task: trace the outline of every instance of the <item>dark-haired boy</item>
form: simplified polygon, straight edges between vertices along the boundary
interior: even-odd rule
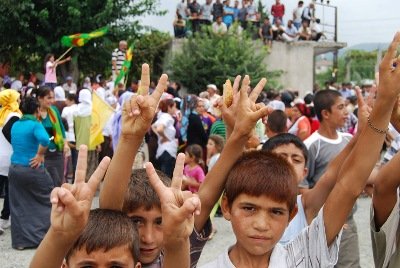
[[[337,129],[343,127],[348,117],[348,112],[346,108],[345,100],[339,91],[327,89],[316,93],[314,99],[314,108],[320,124],[320,128],[304,141],[309,151],[308,170],[308,174],[304,182],[308,184],[309,188],[313,188],[317,183],[326,169],[330,161],[343,150],[346,145],[350,140],[352,136],[347,133],[338,132]],[[350,214],[344,230],[340,246],[339,259],[337,267],[359,267],[359,247],[358,242],[357,227],[353,217],[354,210]]]
[[[296,176],[292,167],[278,156],[259,152],[254,152],[244,155],[234,166],[228,176],[221,208],[225,218],[231,221],[237,241],[235,245],[231,247],[216,260],[204,267],[333,267],[337,259],[338,250],[339,234],[346,219],[359,195],[363,190],[369,175],[375,164],[385,137],[385,133],[396,97],[400,92],[400,69],[392,71],[392,62],[396,57],[396,51],[400,41],[400,33],[397,34],[380,66],[381,80],[378,97],[371,113],[368,117],[368,125],[361,133],[353,149],[342,166],[338,175],[340,179],[336,184],[327,199],[324,206],[308,228],[301,233],[296,239],[284,246],[277,244],[285,228],[296,211],[295,204],[297,191]],[[256,165],[261,161],[269,165]]]
[[[337,180],[337,176],[341,166],[354,146],[356,142],[357,137],[354,137],[342,151],[334,160],[330,162],[327,169],[315,187],[298,195],[296,200],[298,211],[295,217],[291,220],[282,237],[279,242],[284,245],[288,243],[296,237],[303,229],[307,227],[318,214],[335,184]],[[297,183],[301,182],[307,173],[306,162],[307,164],[308,153],[307,149],[303,142],[295,135],[287,133],[282,133],[271,138],[263,145],[262,150],[275,153],[285,158],[293,167],[296,174]]]
[[[62,267],[71,268],[87,266],[102,267],[131,267],[140,268],[139,257],[139,240],[135,221],[129,218],[126,214],[116,211],[100,209],[89,213],[93,197],[110,161],[108,157],[104,158],[88,182],[84,182],[86,170],[87,147],[81,146],[79,152],[79,159],[76,177],[74,185],[64,184],[62,188],[58,187],[53,190],[51,197],[52,207],[51,220],[52,224],[46,236],[40,245],[31,263],[30,268],[60,267],[63,262]],[[164,232],[163,241],[165,249],[165,267],[176,267],[176,263],[180,261],[180,267],[189,267],[189,235],[193,228],[193,214],[199,214],[200,204],[199,198],[187,192],[180,191],[183,176],[184,154],[178,156],[171,188],[165,187],[159,179],[152,165],[148,163],[146,167],[148,176],[152,186],[158,194],[161,201],[164,221]]]
[[[134,97],[125,105],[123,117],[122,132],[119,144],[105,178],[104,185],[100,197],[100,206],[104,208],[124,210],[130,215],[140,219],[143,224],[139,231],[141,242],[141,255],[146,257],[140,261],[145,265],[155,267],[163,267],[163,253],[161,217],[160,208],[155,202],[146,207],[146,203],[140,204],[125,195],[128,184],[131,192],[142,191],[139,187],[135,189],[130,188],[133,184],[128,183],[131,176],[131,168],[134,154],[139,145],[136,140],[142,139],[151,122],[152,117],[154,116],[158,101],[165,87],[166,75],[161,76],[159,84],[152,95],[147,95],[148,66],[143,64],[142,75],[143,95]],[[235,126],[235,131],[228,128],[227,130],[231,137],[227,142],[221,155],[214,167],[208,174],[198,193],[200,199],[202,203],[202,209],[200,215],[196,215],[193,232],[191,236],[191,267],[195,266],[202,250],[211,232],[211,224],[209,220],[209,214],[222,193],[226,175],[242,152],[250,134],[258,120],[267,114],[267,108],[255,104],[258,95],[264,87],[266,80],[262,79],[249,96],[247,96],[247,89],[250,83],[248,75],[243,79],[240,97],[237,91],[240,81],[240,75],[235,80],[233,87],[235,92],[234,104],[228,109],[225,105],[219,106],[225,114],[229,114],[229,118],[223,120],[232,120],[231,126]],[[239,123],[235,125],[235,118]],[[132,183],[138,180],[134,179]]]

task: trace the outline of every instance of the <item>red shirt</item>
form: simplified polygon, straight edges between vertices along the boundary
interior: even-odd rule
[[[271,14],[275,17],[277,17],[282,18],[284,16],[285,10],[285,6],[283,4],[279,4],[279,5],[274,4],[273,6],[272,4],[271,10]]]

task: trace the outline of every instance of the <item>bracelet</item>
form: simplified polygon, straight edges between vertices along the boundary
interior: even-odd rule
[[[387,133],[389,130],[389,128],[388,128],[385,130],[380,129],[375,127],[372,123],[369,116],[368,115],[367,122],[369,127],[376,132],[380,134],[387,134]]]

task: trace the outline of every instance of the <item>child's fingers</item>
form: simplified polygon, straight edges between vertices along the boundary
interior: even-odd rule
[[[108,157],[104,157],[92,175],[87,183],[93,194],[94,195],[107,170],[111,161],[112,160]]]
[[[140,95],[144,96],[148,95],[150,83],[150,72],[149,65],[146,63],[145,62],[142,66],[141,79],[138,92]]]
[[[255,121],[268,115],[271,113],[271,109],[273,108],[265,106],[261,108],[256,111],[252,114],[252,117]]]
[[[248,88],[250,84],[250,79],[248,75],[245,75],[244,79],[243,79],[240,91],[240,101],[245,100],[247,100],[248,96]]]
[[[356,88],[356,92],[358,107],[363,107],[365,104],[364,97],[363,99],[362,93],[360,88]]]
[[[123,108],[128,115],[131,116],[140,114],[140,110],[138,105],[137,102],[137,97],[139,96],[132,96],[129,100],[124,103],[124,107]]]
[[[200,214],[201,208],[201,203],[199,197],[195,195],[195,196],[192,197],[188,199],[186,199],[182,205],[179,210],[180,218],[184,219],[186,218],[190,219],[193,215],[193,214],[198,215]]]
[[[80,208],[77,201],[71,192],[63,188],[59,188],[61,189],[57,192],[58,196],[59,202],[57,210],[61,212],[64,207],[68,208],[70,214],[73,215],[79,215],[80,213]]]
[[[173,176],[171,184],[171,188],[174,188],[180,190],[182,185],[183,171],[184,167],[185,155],[186,154],[180,153],[177,155],[175,167],[173,172]]]
[[[380,73],[381,71],[382,70],[391,70],[392,66],[392,60],[396,57],[397,51],[397,49],[400,43],[400,32],[397,32],[395,35],[393,40],[388,48],[387,52],[384,57],[380,65]]]
[[[147,175],[149,179],[150,183],[156,192],[162,202],[163,198],[163,193],[165,193],[165,189],[167,188],[162,182],[156,172],[152,164],[153,163],[147,162],[145,165]]]
[[[56,187],[51,191],[50,198],[50,202],[53,204],[57,204],[59,202],[58,193],[58,191],[62,188],[58,187]]]
[[[87,165],[87,153],[88,149],[86,145],[80,145],[79,150],[77,164],[75,175],[75,184],[82,183],[85,181]]]
[[[258,83],[255,88],[251,92],[249,97],[252,102],[255,102],[257,99],[259,95],[264,88],[267,82],[267,80],[266,78],[262,78]]]
[[[233,84],[233,96],[237,95],[235,94],[238,93],[241,79],[241,76],[240,75],[236,76],[236,77]]]
[[[155,90],[154,91],[151,96],[156,100],[157,105],[162,95],[167,87],[168,77],[166,74],[162,74],[159,80]]]

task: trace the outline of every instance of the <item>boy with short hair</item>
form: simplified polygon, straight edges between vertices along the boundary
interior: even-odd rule
[[[291,166],[275,155],[262,155],[264,152],[254,152],[244,155],[235,165],[228,176],[221,208],[225,218],[231,221],[233,230],[237,239],[236,244],[223,253],[217,260],[204,267],[333,267],[336,263],[341,229],[356,200],[364,188],[369,175],[375,164],[385,137],[386,130],[396,97],[400,92],[400,68],[394,70],[392,65],[393,59],[399,61],[396,57],[396,51],[400,41],[400,33],[397,33],[391,45],[380,66],[381,82],[378,97],[371,113],[368,117],[368,127],[365,127],[353,149],[342,166],[338,175],[341,179],[337,182],[320,212],[307,229],[287,245],[282,246],[277,243],[296,210],[293,206],[296,200],[296,176]],[[268,165],[256,165],[261,160]],[[264,188],[261,192],[256,186]]]
[[[75,185],[66,184],[53,190],[51,196],[52,207],[51,220],[51,227],[36,252],[30,266],[34,268],[59,267],[78,267],[85,266],[108,267],[115,266],[140,268],[142,264],[138,263],[139,249],[139,241],[135,221],[133,221],[123,213],[115,211],[102,209],[91,211],[89,216],[90,207],[97,188],[110,162],[109,158],[105,157],[87,183],[84,182],[86,170],[87,146],[80,146],[79,157]],[[148,176],[151,184],[160,197],[164,222],[164,230],[163,242],[165,249],[165,267],[175,267],[178,260],[181,267],[189,267],[189,242],[188,238],[193,228],[193,214],[199,214],[200,204],[198,197],[194,196],[189,192],[180,191],[183,176],[184,154],[179,154],[175,170],[176,174],[172,181],[172,187],[168,188],[163,185],[156,173],[152,165],[148,163],[146,167]]]
[[[142,220],[143,228],[138,227],[141,241],[141,255],[147,257],[141,260],[143,264],[163,267],[162,254],[163,250],[161,218],[160,208],[155,204],[149,209],[144,206],[137,206],[141,202],[127,199],[123,202],[128,184],[130,189],[130,194],[140,191],[139,187],[132,189],[133,183],[129,184],[131,174],[131,164],[134,154],[138,147],[137,141],[142,139],[154,116],[159,99],[165,87],[166,75],[161,76],[159,84],[152,95],[147,95],[147,81],[149,77],[148,65],[144,64],[142,71],[142,95],[134,96],[124,107],[123,120],[121,138],[105,178],[103,188],[100,194],[100,207],[105,208],[122,210],[123,206],[127,213]],[[254,104],[258,95],[265,86],[266,79],[261,80],[248,97],[247,92],[250,82],[248,75],[243,80],[241,94],[237,93],[241,78],[239,75],[235,80],[233,87],[235,94],[233,105],[228,108],[224,103],[220,107],[225,114],[229,114],[229,118],[223,118],[233,122],[230,126],[235,126],[235,130],[227,129],[231,137],[227,142],[221,155],[214,167],[208,174],[198,193],[203,206],[200,214],[195,217],[195,227],[191,236],[191,267],[196,266],[202,250],[212,230],[209,215],[211,211],[221,194],[227,173],[243,151],[245,145],[252,130],[259,119],[267,114],[269,110],[261,105]],[[134,208],[128,212],[129,207]],[[128,205],[132,201],[133,205]]]

